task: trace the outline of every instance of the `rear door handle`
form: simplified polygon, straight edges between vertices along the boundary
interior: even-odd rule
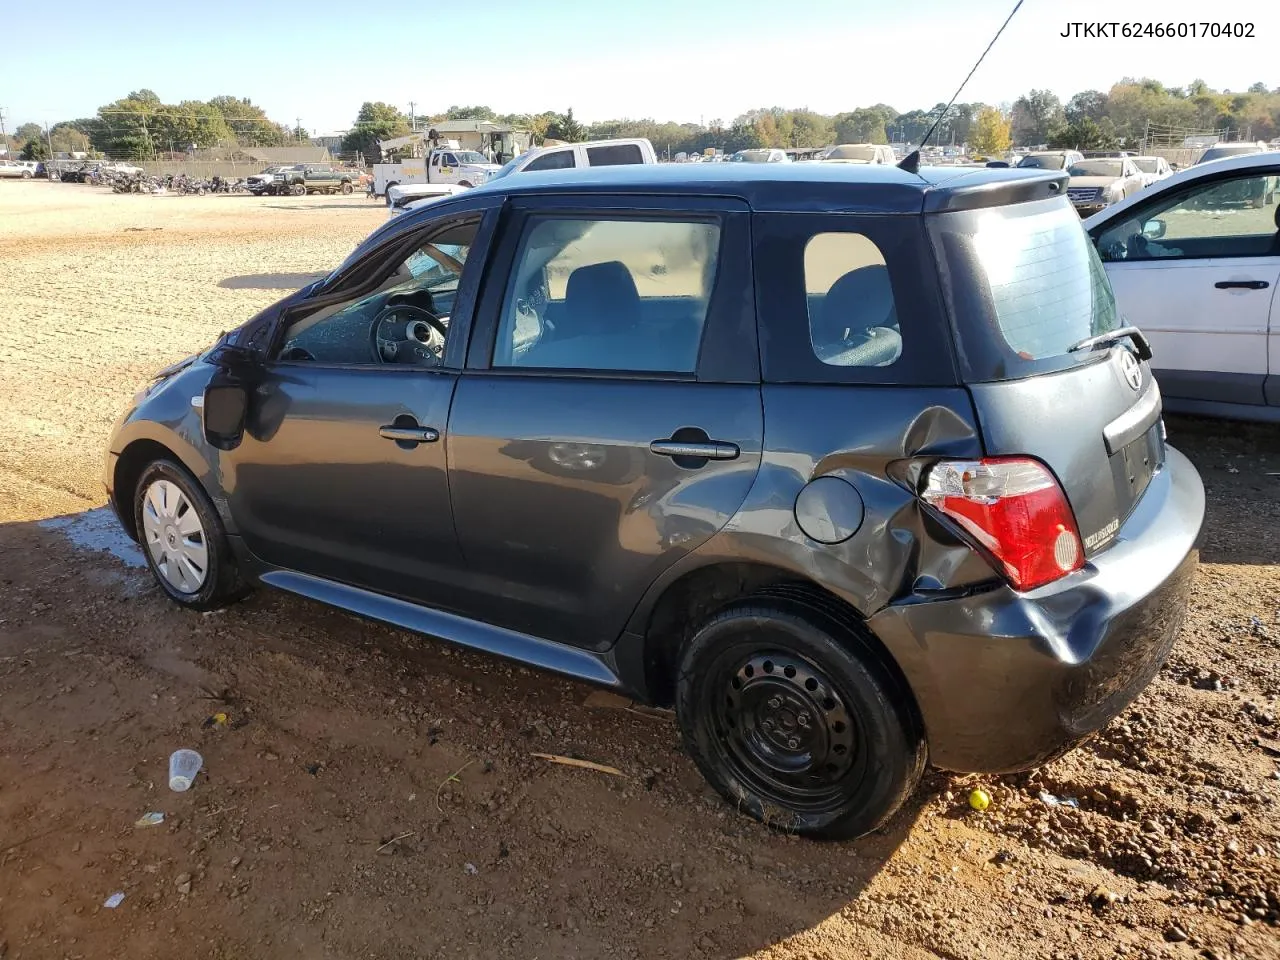
[[[407,427],[391,425],[384,425],[379,428],[380,437],[399,442],[422,443],[439,441],[439,433],[436,429],[427,427]]]
[[[1220,289],[1238,289],[1261,290],[1266,289],[1269,285],[1269,281],[1257,280],[1232,280],[1230,281],[1219,281],[1214,284],[1215,288]]]
[[[720,441],[691,442],[667,439],[653,441],[650,445],[650,451],[655,454],[667,457],[714,460],[734,460],[740,455],[740,449],[736,444]]]

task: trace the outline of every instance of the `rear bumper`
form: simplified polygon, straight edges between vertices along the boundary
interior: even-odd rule
[[[1085,568],[1041,589],[1021,594],[1006,586],[964,598],[890,605],[868,622],[891,651],[913,688],[926,727],[931,763],[942,768],[967,772],[1002,773],[1031,768],[1066,751],[1113,719],[1147,686],[1167,656],[1184,616],[1198,558],[1195,546],[1204,516],[1204,489],[1195,468],[1182,454],[1168,447],[1166,463],[1116,537],[1114,545],[1092,559]]]

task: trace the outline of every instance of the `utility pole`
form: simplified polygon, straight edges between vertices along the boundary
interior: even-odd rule
[[[295,137],[300,144],[302,140],[301,135],[301,124],[300,117],[295,117]]]
[[[53,160],[53,153],[50,130],[47,120],[45,124],[46,139],[49,153],[49,158]]]
[[[416,101],[409,101],[411,120],[411,131],[416,132],[416,116],[415,111],[416,105]]]
[[[0,143],[6,148],[6,155],[8,147],[7,132],[5,126],[5,121],[3,108],[0,108]]]

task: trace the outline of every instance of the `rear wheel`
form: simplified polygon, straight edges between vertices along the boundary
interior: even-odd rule
[[[349,182],[343,182],[340,189],[342,194],[347,195],[352,194],[354,190],[353,185]]]
[[[384,193],[385,204],[390,207],[392,203],[392,199],[390,195],[390,191],[392,187],[400,186],[398,182],[387,183]]]
[[[212,504],[200,485],[188,471],[173,461],[163,459],[152,462],[142,473],[134,492],[134,514],[136,529],[149,567],[159,585],[171,599],[183,606],[199,610],[217,609],[241,597],[246,591],[226,538],[225,530]]]
[[[820,610],[780,596],[763,595],[738,602],[715,614],[692,638],[681,659],[677,692],[677,713],[686,748],[710,783],[732,804],[768,825],[822,839],[853,838],[877,829],[899,808],[918,782],[925,762],[925,747],[905,690],[881,661],[860,625],[843,624]]]
[[[466,188],[470,188],[474,185],[471,182],[464,180],[458,183],[459,188],[460,187]]]
[[[32,179],[33,175],[30,170],[24,170],[21,175],[21,179]]]
[[[307,192],[305,185],[301,184],[294,184],[291,190],[291,194],[294,196],[305,196]]]

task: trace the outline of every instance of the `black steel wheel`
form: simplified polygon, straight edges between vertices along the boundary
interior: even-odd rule
[[[902,805],[920,777],[926,756],[923,739],[909,692],[861,626],[840,621],[821,608],[794,597],[764,595],[737,602],[714,615],[690,640],[680,663],[676,706],[686,748],[708,780],[731,804],[770,826],[823,839],[849,839],[877,829]]]

